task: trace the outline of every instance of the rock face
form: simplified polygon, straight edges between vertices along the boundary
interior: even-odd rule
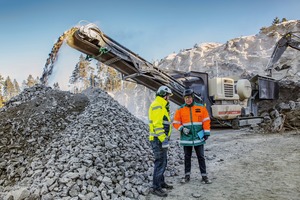
[[[12,100],[1,110],[0,131],[1,142],[0,161],[0,199],[140,199],[145,199],[151,185],[153,168],[153,158],[148,139],[148,126],[133,115],[105,92],[99,89],[93,90],[87,90],[82,94],[72,94],[68,92],[57,91],[47,87],[37,86],[26,90]],[[175,168],[183,159],[178,143],[172,142],[170,150],[170,157],[166,176],[177,176],[179,171]]]
[[[207,72],[210,77],[223,76],[228,77],[247,77],[255,74],[264,75],[266,74],[265,70],[277,41],[287,32],[297,32],[296,35],[300,32],[300,20],[291,20],[289,21],[267,27],[262,28],[258,34],[250,36],[243,36],[229,40],[225,44],[213,43],[205,43],[197,45],[193,48],[183,50],[177,54],[171,54],[159,62],[158,66],[165,69],[187,71],[196,71]],[[285,70],[280,73],[274,73],[274,77],[278,79],[287,78],[287,79],[297,81],[300,77],[300,51],[288,47],[275,67],[286,65],[293,67],[289,70]]]

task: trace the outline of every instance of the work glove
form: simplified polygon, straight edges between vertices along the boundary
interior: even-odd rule
[[[184,127],[182,130],[182,131],[185,135],[189,135],[188,134],[190,131],[190,129]]]
[[[203,138],[205,141],[207,140],[209,136],[208,135],[204,135]]]
[[[169,147],[169,143],[167,137],[162,143],[162,148],[168,149],[167,148]]]

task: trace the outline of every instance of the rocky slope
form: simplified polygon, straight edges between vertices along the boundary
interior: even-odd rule
[[[244,77],[255,74],[265,75],[265,70],[277,41],[287,32],[300,32],[300,20],[292,20],[268,27],[263,27],[258,34],[250,36],[243,36],[229,40],[225,44],[209,43],[198,44],[193,48],[183,50],[177,54],[172,54],[167,56],[158,63],[158,66],[165,69],[174,70],[189,71],[191,70],[196,71],[207,72],[212,77],[220,76],[239,77]],[[300,51],[291,48],[287,48],[276,66],[289,65],[293,67],[287,72],[287,69],[281,73],[274,74],[279,80],[285,77],[291,80],[298,81],[300,77]]]

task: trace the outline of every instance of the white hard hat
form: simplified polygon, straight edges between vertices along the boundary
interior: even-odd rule
[[[166,97],[164,96],[168,95],[172,96],[173,95],[171,89],[166,86],[160,86],[159,89],[158,89],[156,94],[158,95],[156,96]]]

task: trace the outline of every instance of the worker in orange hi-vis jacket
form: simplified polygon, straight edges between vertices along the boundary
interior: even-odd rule
[[[185,177],[185,182],[190,182],[191,166],[191,159],[193,147],[194,147],[198,160],[200,171],[202,178],[202,183],[210,184],[211,182],[208,178],[206,168],[204,153],[204,145],[206,141],[210,135],[210,119],[209,114],[205,106],[194,101],[194,91],[191,89],[185,89],[183,96],[185,103],[178,108],[175,113],[173,124],[174,128],[180,131],[180,145],[183,146],[185,158],[184,157]]]

